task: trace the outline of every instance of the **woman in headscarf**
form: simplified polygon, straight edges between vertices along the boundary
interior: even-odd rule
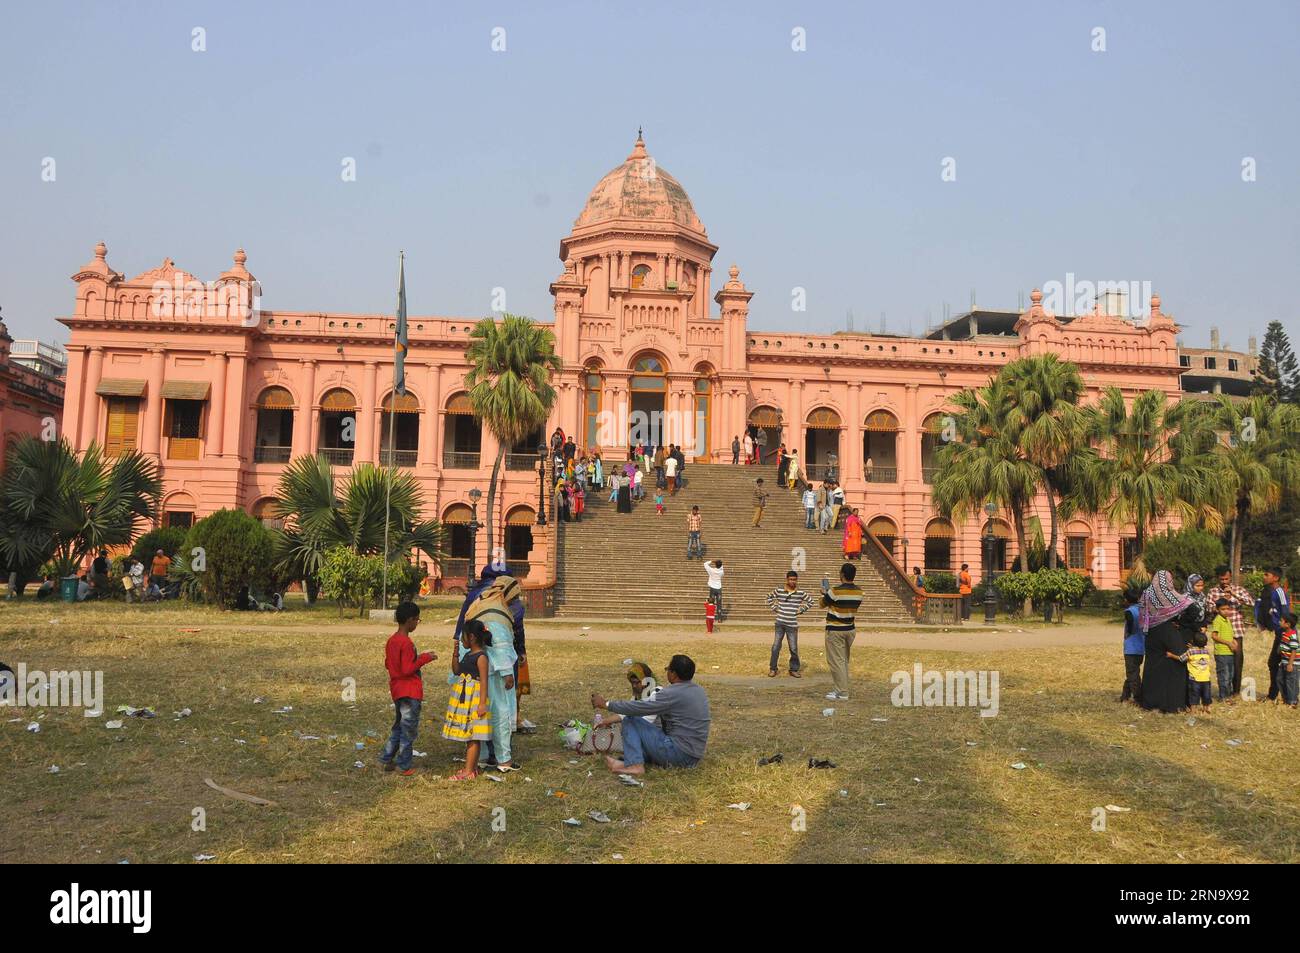
[[[616,511],[620,513],[632,513],[631,496],[631,490],[635,468],[632,464],[627,464],[623,475],[618,482],[617,500]]]
[[[1212,615],[1208,604],[1203,577],[1193,572],[1187,578],[1184,593],[1191,601],[1196,608],[1199,615],[1198,626],[1203,628]]]
[[[1189,596],[1176,590],[1170,571],[1161,569],[1140,598],[1138,626],[1146,632],[1146,651],[1140,704],[1147,710],[1155,709],[1170,713],[1184,710],[1187,706],[1188,671],[1185,663],[1169,657],[1183,655],[1187,650],[1187,633],[1183,625],[1194,625],[1197,612]]]
[[[598,489],[602,489],[604,485],[604,473],[603,462],[599,451],[595,453],[593,464],[593,480],[594,486]]]
[[[860,559],[862,549],[862,523],[855,508],[850,513],[845,522],[842,544],[845,559]]]
[[[490,697],[492,737],[482,764],[496,767],[503,772],[514,770],[511,736],[516,727],[517,707],[515,684],[519,659],[524,656],[524,640],[522,590],[507,570],[489,565],[482,570],[479,581],[467,591],[456,630],[458,659],[469,652],[458,640],[466,619],[478,618],[492,634],[492,644],[485,649],[489,665],[489,679],[485,687]]]

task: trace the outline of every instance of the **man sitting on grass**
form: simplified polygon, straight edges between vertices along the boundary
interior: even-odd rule
[[[605,761],[612,772],[633,775],[643,775],[647,764],[669,767],[695,767],[704,756],[711,722],[710,708],[706,693],[693,680],[696,664],[687,656],[678,654],[673,656],[666,670],[668,684],[652,698],[644,701],[624,700],[609,701],[596,692],[590,697],[593,708],[610,712],[622,717],[623,761],[607,756]],[[659,715],[659,724],[652,724],[638,716]]]

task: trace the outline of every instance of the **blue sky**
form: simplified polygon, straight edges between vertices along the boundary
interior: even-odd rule
[[[752,292],[751,328],[833,331],[852,310],[858,328],[915,331],[969,305],[1014,308],[1033,286],[1067,279],[1149,281],[1195,345],[1217,324],[1235,347],[1275,318],[1296,326],[1293,284],[1299,249],[1300,5],[1292,2],[774,3],[665,3],[51,3],[10,5],[0,39],[0,304],[12,334],[64,341],[74,290],[68,278],[104,239],[112,266],[131,277],[169,256],[201,278],[216,278],[242,244],[271,309],[391,311],[397,249],[405,248],[411,312],[475,317],[489,312],[493,287],[505,287],[509,310],[549,320],[559,244],[596,181],[625,157],[641,124],[652,156],[683,183],[717,246],[716,275],[735,262]],[[357,181],[341,182],[341,161],[356,158]],[[806,288],[807,312],[791,311],[793,288]],[[1242,158],[1255,158],[1257,181],[1242,182]],[[956,159],[956,182],[941,181],[943,158]],[[206,30],[206,52],[191,51],[193,28]],[[41,181],[44,157],[56,159],[56,181]],[[505,28],[506,52],[492,51],[493,28]],[[806,51],[791,50],[793,29],[806,30]],[[1092,51],[1094,27],[1105,29],[1106,52]]]

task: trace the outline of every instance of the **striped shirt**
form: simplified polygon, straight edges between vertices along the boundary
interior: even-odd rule
[[[1244,587],[1230,585],[1228,586],[1217,586],[1209,590],[1206,596],[1207,606],[1212,610],[1219,598],[1226,598],[1230,600],[1230,605],[1226,607],[1226,617],[1231,624],[1234,635],[1238,638],[1243,638],[1246,634],[1246,625],[1242,613],[1243,608],[1253,614],[1254,599]]]
[[[840,582],[823,593],[821,604],[827,608],[826,625],[826,632],[855,633],[855,618],[863,598],[863,591],[853,583]]]
[[[776,621],[785,625],[797,627],[798,623],[798,616],[812,607],[814,603],[812,595],[800,589],[790,590],[781,588],[773,590],[767,597],[766,603],[776,614]]]
[[[702,519],[702,515],[698,513],[692,513],[687,515],[687,521],[688,531],[693,532],[699,532],[701,529]]]

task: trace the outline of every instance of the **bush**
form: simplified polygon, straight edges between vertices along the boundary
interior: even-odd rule
[[[1164,535],[1154,536],[1146,542],[1142,555],[1147,571],[1153,575],[1160,569],[1168,569],[1180,584],[1192,573],[1198,574],[1207,580],[1207,587],[1213,584],[1213,572],[1217,566],[1227,563],[1227,557],[1221,540],[1213,534],[1200,529],[1188,528],[1176,532],[1168,531]]]
[[[167,556],[175,561],[185,542],[187,535],[187,529],[180,527],[161,527],[145,534],[138,539],[131,550],[130,556],[140,561],[149,572],[152,560],[157,550],[162,549]]]
[[[357,607],[359,616],[363,617],[372,601],[377,604],[382,597],[384,582],[384,558],[379,554],[363,556],[346,547],[336,545],[325,552],[320,574],[321,592],[338,601],[341,616],[345,607]],[[399,559],[388,565],[388,591],[390,595],[408,592],[419,583],[419,568]]]
[[[958,593],[958,582],[956,576],[950,572],[938,571],[924,573],[926,592],[941,594]]]
[[[180,559],[174,567],[187,584],[184,588],[188,595],[200,595],[204,600],[227,608],[232,607],[242,587],[262,584],[270,578],[273,555],[272,538],[262,523],[241,510],[220,510],[196,522],[190,529],[181,548]]]
[[[1043,569],[1026,573],[1005,573],[995,579],[995,585],[1005,599],[1022,603],[1028,599],[1040,605],[1069,603],[1076,605],[1086,592],[1089,581],[1086,576],[1067,569]]]

